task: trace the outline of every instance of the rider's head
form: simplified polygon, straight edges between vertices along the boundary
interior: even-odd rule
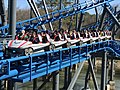
[[[21,33],[24,34],[25,34],[25,30],[22,30]]]

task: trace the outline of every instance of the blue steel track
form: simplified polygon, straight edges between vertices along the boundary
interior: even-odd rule
[[[111,51],[113,56],[114,54],[114,57],[120,57],[120,41],[106,40],[108,41],[103,41],[89,44],[85,44],[80,46],[74,46],[69,48],[59,49],[61,50],[56,50],[45,52],[40,53],[38,54],[34,54],[27,56],[22,56],[20,57],[3,60],[0,61],[0,76],[1,74],[0,80],[7,79],[7,78],[11,78],[16,81],[25,83],[26,82],[31,81],[36,78],[40,77],[44,75],[46,75],[57,70],[61,70],[61,69],[66,67],[71,66],[74,64],[76,64],[84,61],[90,59],[89,54],[96,53],[102,51],[107,51],[109,54]]]
[[[76,4],[69,6],[66,7],[60,10],[57,10],[48,14],[46,14],[42,16],[33,18],[31,19],[26,20],[19,22],[17,22],[16,26],[16,30],[20,30],[24,29],[33,28],[37,29],[38,26],[51,22],[53,22],[60,19],[66,18],[66,17],[74,15],[79,13],[83,13],[88,10],[92,9],[99,6],[104,6],[105,4],[109,6],[111,5],[108,3],[114,0],[102,0],[104,1],[97,0],[97,1],[96,3],[92,2],[92,0],[91,1],[82,3]],[[7,31],[8,33],[9,27],[9,25],[5,25],[7,26],[0,27],[0,30],[4,35]],[[39,19],[40,17],[42,20],[41,22]],[[111,7],[109,8],[113,11]],[[49,14],[50,18],[48,18],[48,16]]]
[[[1,60],[0,61],[0,80],[2,80],[10,78],[15,81],[24,83],[27,82],[31,81],[36,78],[43,76],[55,71],[60,70],[66,67],[71,66],[74,64],[76,64],[84,61],[89,59],[90,58],[90,54],[106,51],[111,55],[111,51],[112,53],[112,57],[114,54],[114,57],[120,57],[120,41],[108,40],[105,41],[97,42],[89,44],[84,44],[80,46],[72,46],[68,48],[65,48],[58,50],[49,51],[31,55],[18,57],[9,59]],[[61,10],[55,11],[51,13],[49,13],[50,18],[48,18],[48,14],[42,15],[44,16],[34,18],[16,23],[17,29],[37,28],[37,26],[45,24],[51,22],[53,22],[60,19],[80,13],[84,13],[85,11],[102,5],[103,6],[105,4],[109,6],[109,2],[114,1],[112,0],[105,0],[100,2],[99,0],[97,1],[99,2],[93,3],[93,2],[77,4],[67,7]],[[5,25],[7,26],[0,27],[0,32],[1,30],[4,35],[6,30],[7,32],[9,28],[9,25]],[[40,18],[44,19],[41,21],[38,19]],[[1,53],[0,55],[2,55]]]

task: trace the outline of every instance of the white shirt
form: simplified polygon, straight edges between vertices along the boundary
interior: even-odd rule
[[[39,33],[38,36],[39,39],[41,43],[42,41],[42,37]]]
[[[47,34],[46,35],[47,39],[50,43],[50,36]]]

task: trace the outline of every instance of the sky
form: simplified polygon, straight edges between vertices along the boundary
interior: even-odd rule
[[[27,0],[16,0],[17,2],[17,8],[23,9],[27,9],[30,8],[27,2]],[[110,3],[112,5],[119,5],[120,8],[120,0],[115,0]],[[8,0],[4,0],[5,4],[6,9],[8,6]],[[93,13],[94,13],[94,10],[91,10],[88,12]],[[86,0],[80,0],[80,2],[84,2]],[[36,1],[38,0],[33,0]]]

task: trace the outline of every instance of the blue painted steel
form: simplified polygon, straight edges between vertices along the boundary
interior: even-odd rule
[[[58,50],[49,51],[36,54],[33,54],[29,56],[23,56],[0,61],[0,80],[7,79],[7,78],[11,77],[13,80],[21,82],[27,82],[39,77],[46,75],[57,70],[59,70],[66,67],[71,66],[78,63],[86,60],[90,58],[86,55],[93,53],[104,50],[108,50],[106,51],[114,53],[115,58],[116,57],[120,57],[120,41],[107,40],[109,41],[98,42],[90,44],[86,44],[81,46],[74,46],[69,48],[65,48]],[[15,74],[12,74],[14,70],[15,70]],[[6,75],[6,78],[5,77]]]
[[[18,74],[18,71],[16,70],[11,70],[7,76],[7,74],[0,76],[0,80],[13,77],[14,76]]]
[[[3,51],[2,53],[3,47],[2,43],[0,43],[0,61],[3,56]]]
[[[104,5],[106,2],[106,4],[114,0],[107,0],[101,1],[97,0],[99,1],[95,3],[91,1],[89,2],[87,2],[87,1],[83,3],[75,4],[71,6],[68,6],[63,9],[52,12],[48,14],[42,15],[44,16],[36,17],[28,20],[20,21],[22,22],[17,22],[16,26],[17,28],[17,30],[25,29],[30,28],[38,28],[36,27],[50,22],[52,22],[63,18],[67,18],[66,17],[74,15],[79,13],[82,12],[82,13],[93,8],[97,7],[101,5]],[[5,33],[4,34],[5,29],[7,32],[9,28],[9,25],[5,25],[7,26],[0,27],[0,32],[1,30],[4,35]],[[40,21],[38,20],[38,18],[42,18],[44,20]],[[50,16],[50,18],[47,17]]]

